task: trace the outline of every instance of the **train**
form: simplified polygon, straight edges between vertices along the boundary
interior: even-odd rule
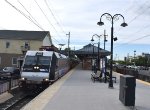
[[[25,56],[24,59],[21,69],[21,77],[19,83],[19,87],[25,89],[29,88],[33,88],[33,86],[40,87],[46,87],[50,84],[54,82],[58,79],[64,75],[69,71],[70,67],[70,62],[68,57],[64,55],[54,51],[33,51],[29,50],[31,51],[27,51]]]

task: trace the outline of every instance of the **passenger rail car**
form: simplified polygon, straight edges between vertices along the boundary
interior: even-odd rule
[[[70,67],[69,66],[69,62],[67,57],[66,56],[56,52],[52,51],[27,51],[26,55],[25,56],[21,70],[21,76],[20,83],[20,87],[25,87],[40,86],[38,85],[44,86],[48,86],[48,85],[56,80],[62,76],[66,73],[67,73]]]

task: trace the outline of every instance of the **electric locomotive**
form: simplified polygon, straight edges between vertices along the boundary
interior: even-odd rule
[[[20,87],[27,89],[28,88],[32,88],[33,86],[40,87],[46,87],[51,83],[52,83],[57,80],[57,79],[61,77],[66,73],[67,73],[70,67],[69,66],[69,61],[67,57],[66,56],[56,52],[52,51],[27,51],[27,52],[25,56],[21,70],[21,76],[20,83]]]

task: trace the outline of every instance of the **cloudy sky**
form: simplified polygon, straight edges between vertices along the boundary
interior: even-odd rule
[[[118,39],[114,44],[114,59],[123,59],[126,55],[134,56],[134,50],[136,50],[136,54],[139,55],[143,52],[150,53],[150,1],[148,0],[0,0],[1,7],[0,8],[1,17],[0,18],[0,29],[5,30],[3,29],[12,30],[34,30],[43,31],[41,30],[49,31],[52,37],[53,43],[58,46],[58,44],[67,44],[63,48],[67,47],[68,36],[65,34],[71,33],[70,38],[70,45],[71,49],[79,49],[88,44],[91,43],[90,41],[93,34],[97,34],[100,35],[104,34],[104,30],[106,30],[107,38],[108,42],[106,44],[106,49],[110,51],[110,39],[111,21],[105,16],[102,17],[102,21],[104,22],[104,26],[98,26],[97,23],[100,19],[101,15],[104,13],[110,13],[112,16],[116,14],[121,14],[125,17],[125,22],[128,23],[128,27],[121,27],[120,25],[123,21],[122,17],[118,17],[117,19],[114,19],[114,37],[117,37]],[[103,48],[103,42],[104,38],[101,36],[101,48]],[[95,37],[94,37],[95,43],[99,40]]]

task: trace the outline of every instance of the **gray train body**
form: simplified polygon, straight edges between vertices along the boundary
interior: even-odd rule
[[[25,56],[21,70],[21,76],[20,83],[20,87],[25,88],[35,86],[39,86],[39,85],[43,86],[47,86],[51,83],[52,83],[69,71],[69,61],[67,57],[66,56],[53,51],[27,51],[26,55]]]

